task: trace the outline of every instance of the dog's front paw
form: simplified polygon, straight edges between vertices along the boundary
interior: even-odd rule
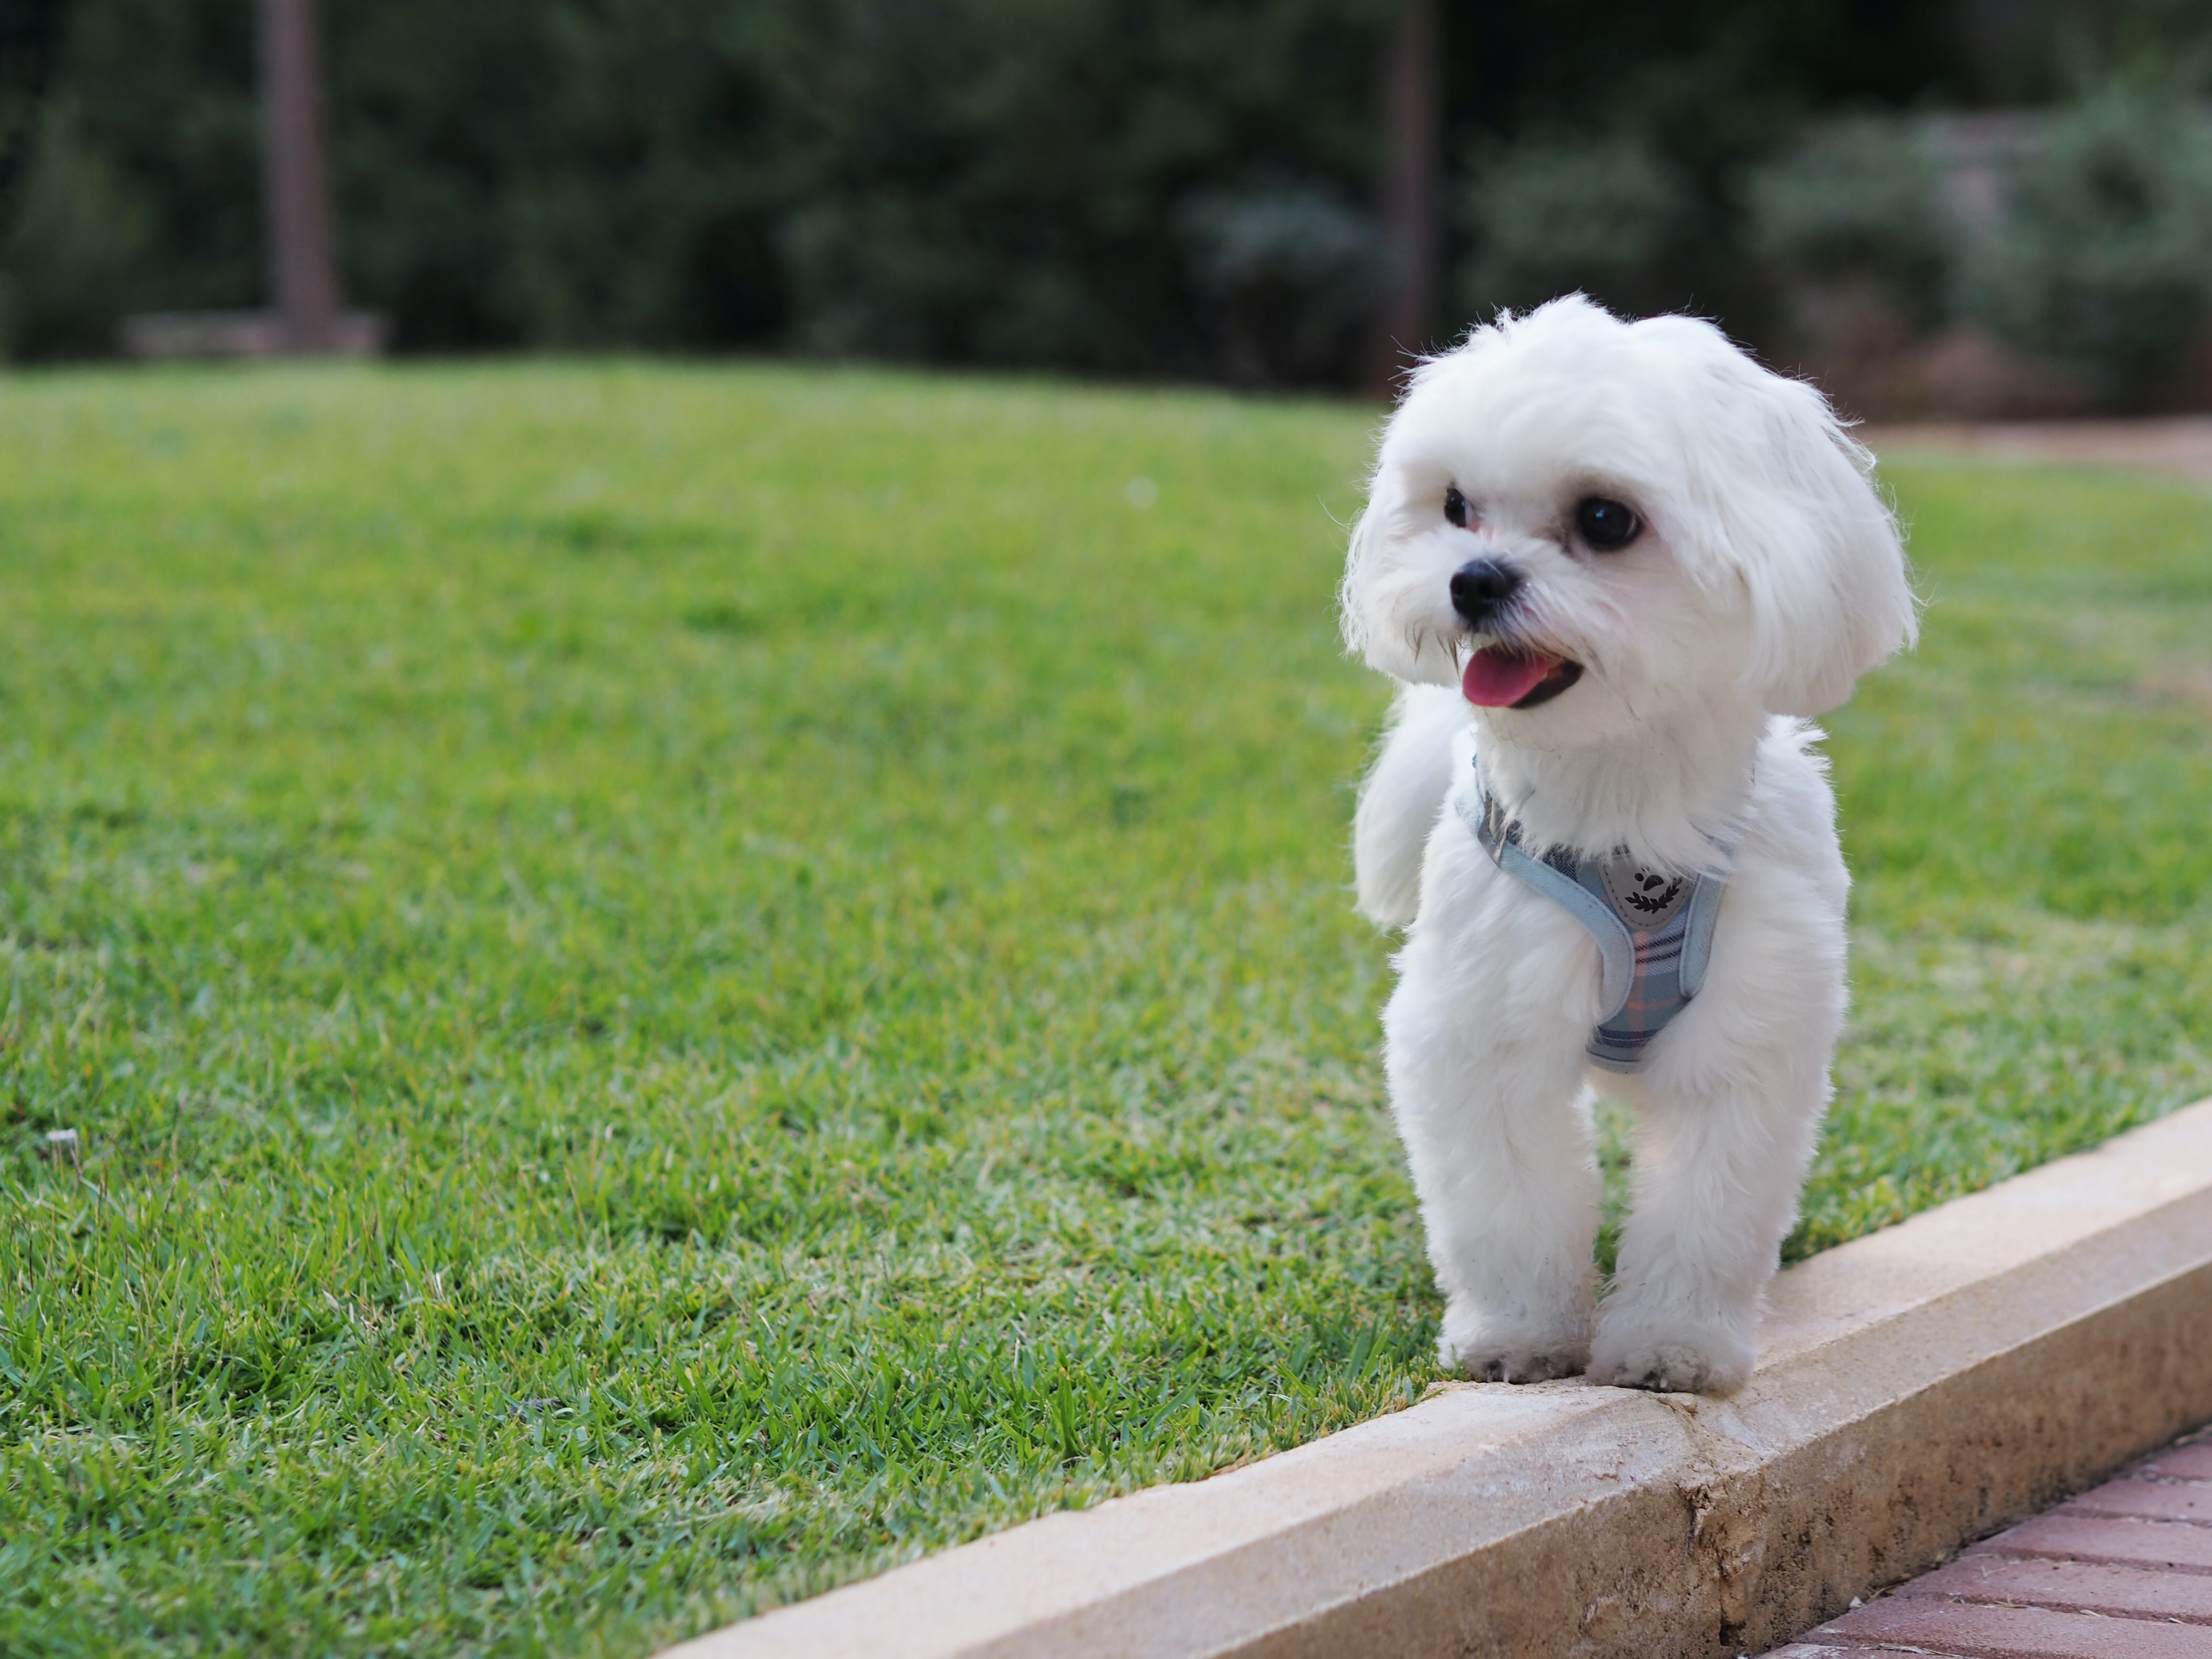
[[[1727,1327],[1656,1318],[1613,1318],[1601,1315],[1599,1333],[1593,1346],[1588,1370],[1592,1382],[1655,1391],[1723,1395],[1735,1391],[1748,1378],[1755,1358],[1754,1346],[1745,1336]]]
[[[1587,1364],[1587,1348],[1578,1347],[1538,1350],[1515,1349],[1462,1352],[1439,1343],[1440,1358],[1448,1369],[1454,1369],[1471,1380],[1496,1382],[1522,1383],[1547,1381],[1582,1373]]]
[[[1588,1364],[1589,1351],[1587,1321],[1570,1321],[1553,1329],[1520,1328],[1483,1318],[1455,1306],[1449,1310],[1438,1342],[1439,1362],[1446,1368],[1476,1381],[1522,1383],[1546,1381],[1581,1373]]]

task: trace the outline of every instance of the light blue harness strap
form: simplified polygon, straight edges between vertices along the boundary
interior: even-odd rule
[[[1565,908],[1588,931],[1600,950],[1601,1013],[1585,1048],[1591,1063],[1620,1073],[1640,1070],[1650,1044],[1698,993],[1706,976],[1726,877],[1710,871],[1673,879],[1631,863],[1625,848],[1607,858],[1555,847],[1535,857],[1522,846],[1519,823],[1508,820],[1482,777],[1477,760],[1474,791],[1455,793],[1454,805],[1500,869]],[[1715,842],[1723,856],[1732,854],[1733,845]]]
[[[1455,796],[1455,805],[1499,867],[1569,911],[1591,933],[1601,951],[1601,1025],[1614,1018],[1626,1005],[1635,976],[1636,953],[1632,937],[1608,904],[1571,874],[1551,863],[1530,856],[1519,843],[1516,826],[1498,826],[1499,814],[1495,799],[1484,793],[1482,808],[1476,808],[1463,793]]]
[[[1680,989],[1685,999],[1694,997],[1703,986],[1709,963],[1720,902],[1726,885],[1725,878],[1710,874],[1700,875],[1689,902],[1680,974]]]

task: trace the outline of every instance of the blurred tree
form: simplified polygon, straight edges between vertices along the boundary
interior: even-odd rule
[[[1788,279],[1802,283],[1854,281],[1870,286],[1907,322],[1925,325],[1938,313],[1951,246],[1936,211],[1940,171],[1933,156],[1911,131],[1895,120],[1838,123],[1806,146],[1760,166],[1748,180],[1750,242],[1755,253]]]
[[[2206,49],[2212,38],[2212,0],[1955,0],[1948,9],[1963,70],[1961,89],[1969,101],[1994,107],[2042,105],[2082,95],[2115,73],[2201,82],[2212,64]]]
[[[2138,406],[2177,370],[2212,301],[2212,124],[2202,108],[2163,88],[2145,89],[2118,83],[2104,88],[2051,123],[2020,162],[2010,182],[2008,210],[2002,230],[1981,248],[1969,271],[1968,303],[1984,321],[2013,342],[2079,370],[2099,392],[2120,407]]]
[[[144,199],[127,188],[103,155],[86,143],[76,102],[65,96],[43,109],[29,145],[37,160],[11,201],[4,248],[7,273],[0,313],[13,356],[31,360],[101,355],[112,348],[117,320],[131,306],[155,239],[154,216]]]
[[[1895,0],[1806,0],[1785,7],[1755,0],[1683,0],[1662,7],[1621,0],[1525,0],[1457,6],[1449,47],[1450,125],[1469,161],[1470,194],[1462,205],[1467,240],[1455,287],[1468,316],[1578,286],[1635,310],[1685,308],[1725,319],[1739,337],[1768,332],[1772,297],[1746,246],[1742,189],[1748,169],[1784,146],[1812,112],[1842,106],[1893,106],[1959,95],[1964,78],[1954,9]],[[1539,237],[1561,238],[1547,253]]]
[[[1175,233],[1186,204],[1205,193],[1296,188],[1356,200],[1365,196],[1375,154],[1373,67],[1389,6],[1356,0],[846,0],[818,8],[815,33],[788,82],[813,164],[811,194],[781,230],[799,341],[815,347],[925,358],[1054,363],[1099,370],[1202,372],[1223,353],[1194,304],[1190,265]]]
[[[347,290],[393,319],[403,349],[554,347],[780,348],[1135,373],[1349,380],[1360,358],[1345,307],[1380,299],[1361,239],[1380,239],[1383,50],[1406,0],[323,0],[327,121]],[[1746,179],[1815,112],[1962,99],[1982,83],[1974,44],[2033,37],[2022,61],[2055,61],[2075,0],[1808,0],[1785,8],[1755,0],[1434,0],[1442,35],[1444,145],[1477,179],[1451,252],[1462,322],[1484,304],[1581,284],[1638,308],[1688,306],[1757,337],[1772,292],[1747,241]],[[18,354],[96,346],[114,310],[250,305],[262,286],[251,8],[240,0],[74,0],[15,232],[4,248]],[[2203,35],[2209,0],[2116,0],[2112,41],[2164,40],[2169,58]]]
[[[321,73],[314,0],[258,0],[258,64],[264,201],[264,235],[270,267],[269,299],[282,319],[287,350],[300,352],[331,351],[340,344],[343,297],[337,268],[321,113]]]
[[[1221,368],[1231,380],[1249,384],[1307,384],[1339,376],[1371,326],[1394,275],[1387,244],[1370,219],[1328,191],[1295,186],[1198,195],[1186,201],[1180,216],[1200,299],[1199,321],[1221,344]],[[1404,362],[1395,336],[1381,368],[1387,378]]]
[[[1887,116],[1823,122],[1801,143],[1752,172],[1746,193],[1749,248],[1784,298],[1779,325],[1760,344],[1775,360],[1810,376],[1854,412],[1919,409],[1929,399],[1929,384],[1915,368],[1916,350],[1942,322],[1964,236],[1938,126],[1916,116]],[[1947,185],[1954,193],[1948,216],[1942,204]]]
[[[23,188],[24,212],[8,255],[9,276],[20,294],[47,296],[11,319],[11,349],[17,356],[42,356],[110,349],[115,321],[125,310],[249,307],[261,297],[260,178],[253,65],[254,9],[239,0],[75,0],[59,50],[52,105],[40,130],[53,141],[34,145]]]
[[[70,121],[51,107],[46,97],[66,15],[68,0],[0,0],[0,333],[11,337],[26,322],[37,333],[70,332],[71,320],[48,317],[50,302],[70,287],[98,292],[100,281],[87,271],[82,221],[72,216],[77,201],[99,198],[104,179],[83,175]],[[69,149],[35,193],[35,208],[27,199],[27,165],[36,150],[59,145]],[[61,284],[27,285],[14,275],[26,263],[63,277]],[[136,253],[116,241],[114,258],[94,252],[91,265],[125,266]],[[73,188],[58,192],[53,181],[69,179]]]
[[[402,348],[446,349],[506,344],[729,347],[775,337],[788,317],[786,289],[770,240],[775,226],[806,189],[812,167],[775,80],[802,32],[807,8],[796,3],[733,5],[724,0],[482,0],[461,9],[417,0],[331,0],[332,118],[349,285],[395,319]]]
[[[347,289],[393,318],[401,349],[448,349],[501,345],[723,347],[775,343],[925,359],[1047,363],[1111,371],[1205,373],[1228,359],[1230,326],[1198,279],[1180,210],[1199,194],[1292,188],[1358,202],[1374,169],[1373,64],[1389,0],[325,0],[327,116]],[[244,306],[257,298],[261,253],[255,179],[250,9],[228,0],[79,0],[61,71],[76,107],[79,159],[112,182],[104,231],[80,226],[73,246],[136,250],[113,294],[136,307]],[[19,352],[83,349],[82,329],[15,338]],[[52,233],[13,263],[55,262]]]
[[[1402,0],[1382,59],[1381,108],[1385,150],[1382,191],[1382,224],[1389,281],[1376,319],[1364,378],[1370,394],[1389,396],[1413,355],[1431,349],[1438,319],[1438,268],[1443,244],[1442,208],[1443,66],[1437,0]]]
[[[1458,296],[1463,314],[1481,320],[1500,308],[1524,310],[1565,292],[1580,291],[1617,311],[1635,315],[1668,309],[1692,282],[1694,203],[1677,172],[1646,142],[1626,134],[1593,139],[1528,140],[1495,150],[1472,167],[1462,218],[1472,238],[1472,252],[1462,270]]]
[[[0,203],[5,202],[20,174],[32,141],[63,29],[68,0],[0,0]]]

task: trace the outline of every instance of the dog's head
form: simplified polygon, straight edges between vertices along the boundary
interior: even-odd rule
[[[1575,295],[1476,331],[1462,347],[1423,363],[1383,437],[1367,507],[1354,530],[1341,597],[1346,643],[1375,667],[1407,682],[1457,685],[1510,734],[1549,746],[1619,734],[1689,702],[1736,698],[1781,714],[1814,715],[1845,700],[1857,677],[1912,639],[1917,622],[1896,522],[1869,482],[1870,455],[1850,439],[1816,389],[1761,368],[1708,323],[1676,315],[1626,323]]]

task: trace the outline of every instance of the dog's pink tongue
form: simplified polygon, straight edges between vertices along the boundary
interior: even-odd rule
[[[1469,702],[1484,707],[1508,707],[1527,696],[1558,665],[1558,659],[1542,655],[1516,653],[1492,646],[1476,653],[1467,665],[1462,678],[1462,693]]]

